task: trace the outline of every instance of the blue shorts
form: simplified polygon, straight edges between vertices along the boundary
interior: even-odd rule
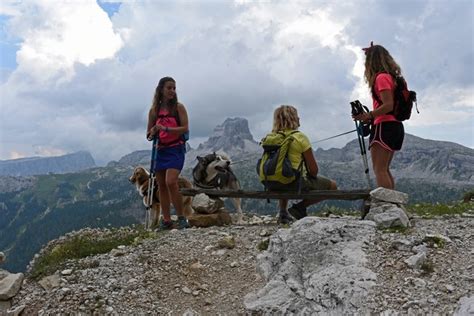
[[[185,144],[175,146],[159,148],[157,151],[157,156],[155,160],[155,171],[159,171],[169,169],[173,169],[182,170],[183,168],[185,157],[186,147],[185,149]]]

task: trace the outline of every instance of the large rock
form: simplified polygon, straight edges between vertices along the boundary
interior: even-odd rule
[[[23,273],[17,273],[15,274],[9,274],[0,280],[0,300],[4,300],[2,301],[8,300],[17,294],[22,284],[24,276]]]
[[[408,194],[394,190],[387,189],[382,187],[378,187],[370,192],[370,196],[372,200],[376,200],[381,201],[398,204],[402,204],[403,205],[408,203]]]
[[[364,305],[366,295],[371,287],[375,285],[376,277],[375,273],[365,267],[366,257],[363,248],[371,243],[371,239],[375,233],[375,226],[373,222],[348,219],[341,220],[307,217],[295,223],[290,229],[282,229],[271,236],[268,250],[258,256],[257,269],[267,282],[265,286],[257,292],[249,294],[245,297],[244,304],[250,313],[276,314],[282,315],[293,314],[303,315],[320,314],[340,315],[345,314],[366,314],[369,308]]]
[[[188,217],[188,220],[191,226],[200,227],[221,226],[225,225],[229,225],[233,222],[230,215],[226,210],[221,210],[217,212],[212,214],[201,214],[195,213]]]
[[[371,207],[368,214],[365,217],[366,220],[370,220],[375,222],[378,228],[403,227],[410,227],[410,222],[406,214],[403,209],[399,207],[394,204],[387,204],[376,207]]]
[[[53,275],[47,276],[43,278],[39,281],[37,282],[48,292],[60,286],[60,276],[55,274]]]
[[[470,315],[474,315],[474,296],[466,297],[468,296],[460,298],[460,299],[458,303],[458,306],[454,314],[456,316]]]
[[[197,194],[193,199],[192,203],[192,207],[196,213],[205,214],[209,214],[214,213],[223,208],[224,204],[224,202],[220,199],[213,199],[203,193],[199,194]]]

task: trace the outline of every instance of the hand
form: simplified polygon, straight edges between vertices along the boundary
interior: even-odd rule
[[[156,125],[152,127],[149,131],[147,135],[147,139],[150,141],[153,140],[154,137],[159,133],[160,127],[157,126],[159,125]]]
[[[356,120],[361,121],[365,123],[370,122],[372,118],[369,112],[365,112],[352,117],[354,118],[352,119]]]

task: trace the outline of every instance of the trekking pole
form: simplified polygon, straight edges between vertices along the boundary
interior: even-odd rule
[[[371,188],[371,183],[369,173],[369,169],[366,149],[364,137],[363,127],[362,123],[356,120],[355,123],[358,139],[360,149],[364,167],[365,168],[364,172],[365,172],[367,179],[368,187],[369,191]],[[352,109],[352,115],[354,116],[360,114],[364,112],[364,108],[362,104],[357,100],[356,101],[350,102]]]
[[[367,155],[366,149],[365,142],[362,130],[362,125],[359,121],[359,123],[356,122],[356,127],[358,130],[357,134],[358,134],[359,143],[364,166],[368,185],[368,188],[370,191],[371,187],[371,183],[369,173],[369,169]]]
[[[156,179],[155,170],[156,151],[157,137],[153,137],[152,147],[151,162],[150,169],[148,185],[147,198],[147,203],[145,217],[145,228],[147,231],[150,227],[151,215],[151,210],[150,210],[153,204],[153,200],[155,187],[155,183]]]

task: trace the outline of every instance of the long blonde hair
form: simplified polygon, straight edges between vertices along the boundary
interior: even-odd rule
[[[364,49],[366,53],[365,66],[365,80],[371,90],[375,82],[376,75],[381,72],[385,72],[390,74],[394,77],[401,76],[401,69],[387,50],[383,46],[379,45],[374,45]]]
[[[282,131],[286,129],[297,130],[300,125],[297,110],[296,108],[290,105],[282,105],[274,110],[273,127],[272,132]]]

